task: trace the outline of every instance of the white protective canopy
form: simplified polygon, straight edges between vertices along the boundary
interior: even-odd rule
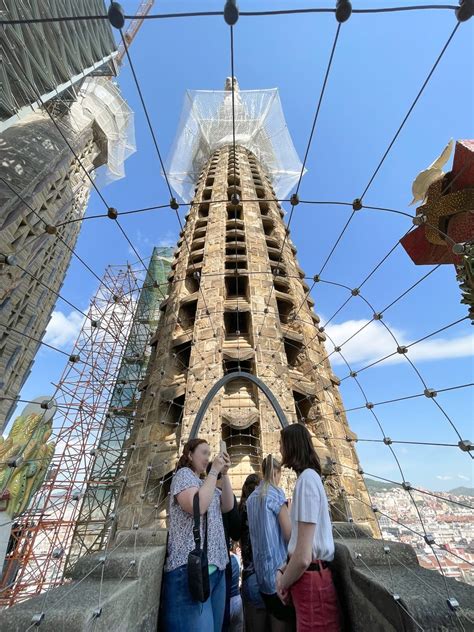
[[[95,121],[101,129],[107,140],[107,162],[96,171],[97,183],[99,187],[106,185],[125,176],[125,169],[124,164],[127,158],[136,151],[134,123],[134,113],[123,98],[117,85],[109,79],[101,77],[86,78],[81,88],[78,101],[71,107],[71,118],[82,117]]]
[[[232,94],[230,77],[226,82],[226,89],[222,91],[205,91],[187,90],[178,130],[167,163],[167,173],[170,184],[179,196],[186,202],[191,202],[196,183],[205,164],[216,149],[222,146],[233,144],[232,105]],[[302,164],[298,156],[287,128],[277,88],[261,90],[240,91],[234,78],[235,143],[253,152],[267,171],[278,199],[284,199],[297,182],[301,172]]]

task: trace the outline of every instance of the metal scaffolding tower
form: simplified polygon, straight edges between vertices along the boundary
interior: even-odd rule
[[[77,520],[66,565],[66,570],[73,567],[79,557],[104,548],[113,525],[113,512],[121,487],[119,477],[124,465],[126,454],[126,445],[139,397],[140,384],[145,375],[150,355],[149,342],[158,325],[160,314],[160,304],[171,268],[172,248],[154,248],[143,287],[138,302],[135,314],[117,378],[111,397],[108,411],[105,416],[103,427],[95,452],[90,476]]]
[[[150,327],[146,315],[153,324],[156,314],[152,305],[156,295],[161,295],[157,284],[149,284],[150,277],[160,266],[159,259],[154,251],[147,277],[146,288],[140,295],[142,271],[127,266],[109,266],[90,305],[89,310],[54,395],[58,408],[53,423],[52,438],[56,444],[53,458],[45,481],[33,497],[28,510],[17,518],[12,530],[11,549],[7,556],[0,588],[0,604],[9,605],[21,601],[61,583],[77,520],[86,511],[87,503],[80,502],[90,487],[90,482],[111,467],[109,482],[121,464],[121,440],[125,439],[136,390],[144,367],[138,356],[145,356],[143,350]],[[125,402],[130,409],[115,418],[112,412],[123,408]],[[112,492],[109,507],[115,497]],[[131,330],[135,334],[129,339]]]
[[[114,76],[116,72],[114,58],[117,54],[112,32],[108,20],[87,20],[87,29],[82,21],[24,23],[12,26],[0,39],[0,54],[5,60],[2,73],[3,89],[0,95],[0,130],[5,129],[51,100],[57,108],[60,102],[66,106],[75,100],[82,82],[88,76]],[[106,15],[104,0],[73,0],[0,0],[0,18],[14,20],[52,16],[59,18],[65,15]]]

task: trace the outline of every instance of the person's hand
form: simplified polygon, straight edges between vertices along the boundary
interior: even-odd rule
[[[223,469],[225,466],[225,461],[224,457],[222,453],[219,453],[215,458],[212,464],[212,465],[211,469],[218,473],[217,474],[221,473]]]
[[[280,599],[284,605],[288,605],[290,601],[290,594],[288,590],[282,587],[282,573],[279,571],[277,571],[275,581],[277,594]]]
[[[231,467],[231,462],[229,454],[225,452],[221,454],[224,460],[224,466],[222,469],[222,475],[227,475],[230,467]]]

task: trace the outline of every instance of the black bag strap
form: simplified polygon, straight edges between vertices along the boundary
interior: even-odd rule
[[[196,493],[193,499],[193,519],[194,517],[193,535],[196,548],[199,550],[201,549],[200,521],[199,492]],[[208,553],[207,552],[207,511],[204,517],[205,525],[204,552]]]

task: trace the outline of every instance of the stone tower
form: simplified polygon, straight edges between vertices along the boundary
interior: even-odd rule
[[[130,457],[124,473],[119,529],[157,525],[166,516],[166,500],[171,477],[184,443],[188,440],[198,409],[209,390],[226,373],[238,371],[256,376],[270,389],[285,412],[288,422],[303,422],[311,432],[326,475],[326,486],[334,520],[353,520],[367,525],[375,533],[375,522],[361,473],[353,442],[356,437],[347,424],[336,378],[326,357],[325,341],[303,271],[298,265],[295,249],[284,223],[284,212],[277,199],[282,197],[282,183],[264,163],[258,146],[248,140],[259,135],[243,128],[250,111],[243,92],[235,91],[235,127],[230,135],[228,127],[231,90],[220,92],[220,106],[214,106],[219,132],[210,153],[194,181],[195,191],[175,252],[161,324],[151,342],[153,350],[146,379],[141,385],[142,394],[135,426],[128,445]],[[233,464],[230,475],[237,496],[248,473],[259,470],[263,455],[279,452],[279,421],[266,397],[249,381],[242,377],[225,385],[210,404],[197,435],[207,439],[215,455],[221,439],[225,440]],[[191,162],[196,170],[196,153]],[[273,189],[277,181],[279,197]]]
[[[4,70],[0,95],[0,306],[0,430],[4,429],[16,405],[16,399],[29,374],[66,274],[88,202],[93,180],[109,181],[124,176],[124,161],[134,149],[132,113],[114,82],[116,49],[110,25],[105,19],[62,23],[59,40],[57,23],[24,24],[20,27],[5,24],[0,35],[0,56]],[[75,3],[47,0],[38,7],[36,2],[19,3],[12,0],[0,0],[0,15],[6,19],[37,17],[41,15],[69,15],[73,8],[80,15],[106,13],[104,0],[81,0]]]

